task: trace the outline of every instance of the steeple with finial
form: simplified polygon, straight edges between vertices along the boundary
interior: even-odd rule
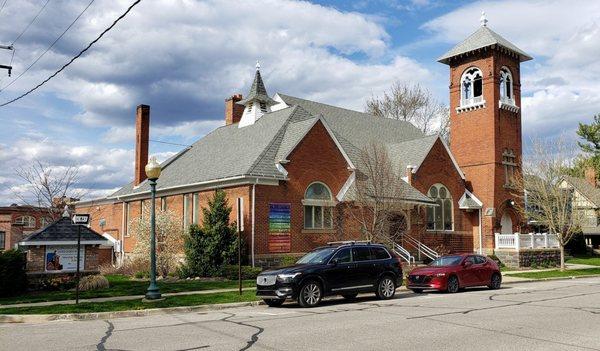
[[[243,113],[238,127],[243,127],[254,124],[257,120],[265,114],[271,112],[271,106],[272,106],[278,103],[269,97],[262,79],[260,71],[260,64],[258,60],[256,63],[256,71],[254,79],[246,99],[239,101],[238,104],[246,106]]]

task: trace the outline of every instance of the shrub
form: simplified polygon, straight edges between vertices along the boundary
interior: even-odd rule
[[[289,255],[285,255],[284,257],[283,255],[280,265],[280,267],[284,267],[293,265],[297,262],[299,258],[294,256]]]
[[[142,279],[149,278],[149,274],[150,275],[148,271],[138,271],[133,274],[134,277],[138,279]]]
[[[569,254],[574,255],[583,255],[587,254],[588,250],[583,233],[579,232],[581,233],[577,233],[572,236],[571,240],[566,244],[565,249]]]
[[[258,267],[246,266],[242,266],[242,279],[244,280],[255,279],[262,270],[262,269]],[[222,275],[226,278],[232,280],[237,280],[239,275],[238,270],[238,265],[225,265],[222,270]]]
[[[75,276],[68,274],[63,275],[44,275],[38,278],[34,286],[31,287],[35,290],[52,291],[62,291],[69,290],[75,287]]]
[[[79,291],[86,291],[104,289],[109,287],[109,281],[102,275],[91,275],[85,276],[80,279],[79,286]]]
[[[8,250],[6,251],[0,252],[0,297],[13,296],[24,292],[27,288],[27,278],[25,269],[26,261],[24,253],[19,250]]]

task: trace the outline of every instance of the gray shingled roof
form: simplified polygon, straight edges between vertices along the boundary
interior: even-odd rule
[[[276,168],[276,164],[289,154],[320,117],[330,129],[353,164],[358,165],[360,158],[360,151],[371,142],[387,144],[403,173],[407,164],[418,166],[426,156],[437,136],[426,136],[420,130],[410,123],[377,117],[364,113],[279,94],[282,99],[289,107],[263,115],[255,124],[240,128],[235,124],[218,128],[168,160],[162,164],[163,169],[157,185],[158,190],[244,176],[259,177],[283,180],[287,178]],[[150,190],[148,182],[143,182],[137,188],[130,183],[110,196],[115,197],[144,193]],[[430,199],[406,183],[406,200],[430,202]]]
[[[269,105],[273,105],[278,103],[269,97],[265,86],[260,73],[260,70],[257,69],[255,75],[254,80],[248,95],[245,99],[238,102],[237,103],[241,105],[245,105],[249,102],[255,100],[264,102]]]
[[[519,56],[521,62],[533,59],[527,54],[516,46],[501,36],[490,29],[486,26],[481,26],[479,29],[462,42],[458,44],[438,59],[438,62],[444,63],[448,63],[450,58],[476,50],[494,45],[498,45],[515,53]]]
[[[564,179],[570,184],[582,195],[596,206],[600,208],[600,189],[593,186],[584,179],[576,177],[569,176],[565,176]]]
[[[66,217],[63,217],[44,228],[41,229],[31,234],[21,241],[24,243],[31,242],[70,242],[77,241],[78,231],[78,225],[73,224],[70,218]],[[81,235],[81,239],[82,243],[93,241],[93,242],[104,241],[108,244],[109,240],[86,226],[80,225]]]

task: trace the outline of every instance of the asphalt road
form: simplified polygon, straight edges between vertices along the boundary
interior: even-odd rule
[[[250,307],[213,311],[106,320],[71,322],[52,322],[41,324],[0,324],[0,350],[248,350],[504,350],[600,350],[600,278],[514,284],[495,291],[484,289],[468,290],[454,295],[435,293],[418,295],[400,290],[395,299],[382,302],[366,295],[352,304],[336,298],[324,301],[323,306],[311,309],[303,309],[291,303],[280,308]]]

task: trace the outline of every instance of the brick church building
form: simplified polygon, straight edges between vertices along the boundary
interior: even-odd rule
[[[157,208],[168,209],[180,215],[184,226],[202,222],[202,209],[216,189],[224,189],[233,208],[232,221],[241,210],[251,262],[260,265],[287,254],[300,254],[340,236],[338,205],[351,202],[356,175],[360,174],[359,155],[366,146],[374,142],[384,146],[393,162],[405,173],[404,209],[399,212],[406,233],[400,244],[413,254],[415,245],[422,243],[439,251],[474,251],[491,252],[494,248],[494,232],[511,233],[519,230],[523,222],[514,207],[521,191],[511,184],[511,176],[520,172],[522,151],[521,122],[520,63],[532,58],[488,27],[483,17],[479,30],[438,59],[450,67],[450,145],[437,135],[425,135],[411,123],[384,118],[279,93],[269,97],[258,66],[248,96],[234,95],[225,101],[225,124],[162,163],[163,170],[157,186]],[[107,233],[122,243],[119,249],[123,255],[132,252],[136,239],[128,229],[130,221],[140,216],[150,197],[150,187],[145,178],[144,167],[148,160],[150,107],[139,105],[136,116],[136,148],[134,180],[106,198],[79,202],[76,211],[92,214],[92,228],[100,233]],[[340,225],[343,239],[361,238],[361,229],[348,223]]]

